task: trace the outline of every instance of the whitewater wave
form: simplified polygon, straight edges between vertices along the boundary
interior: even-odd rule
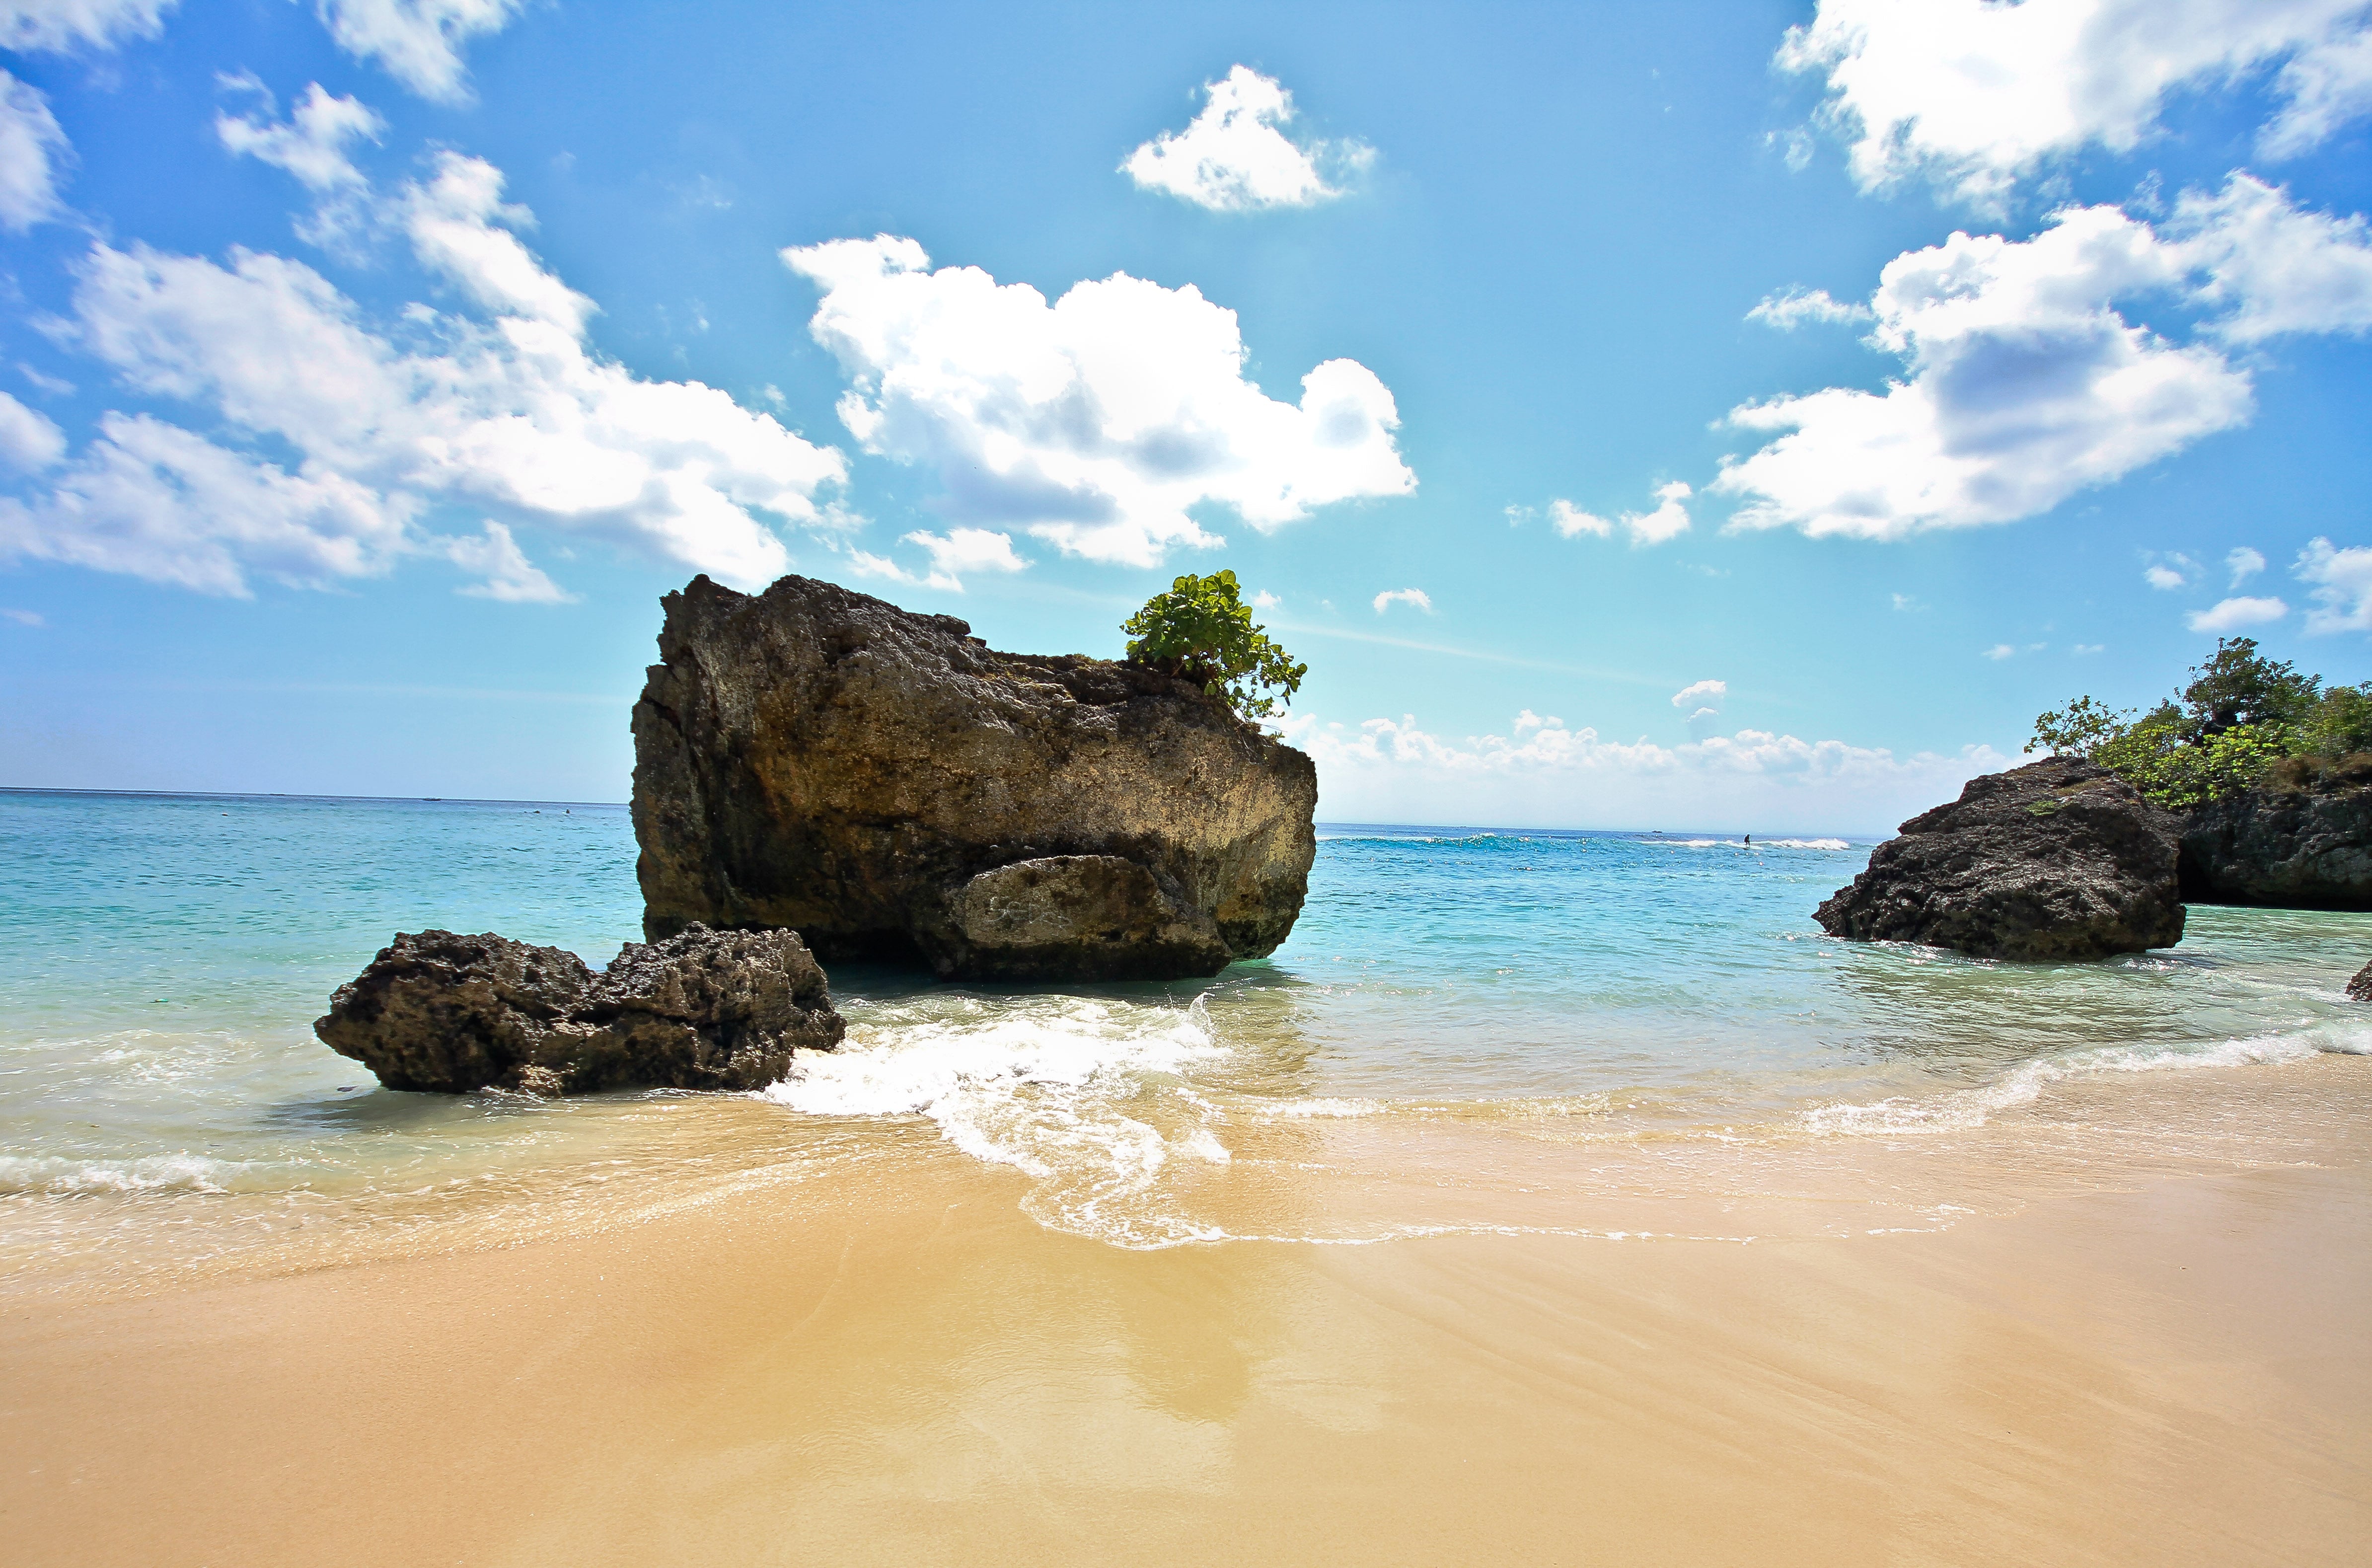
[[[1750,843],[1738,839],[1694,838],[1691,839],[1655,839],[1643,842],[1676,848],[1792,849],[1833,852],[1849,850],[1853,847],[1847,841],[1837,838],[1784,838],[1762,840]]]
[[[84,1194],[129,1194],[175,1191],[207,1193],[225,1193],[249,1165],[245,1162],[229,1162],[185,1152],[125,1159],[77,1159],[68,1156],[0,1156],[0,1194],[42,1193],[58,1196]]]
[[[1992,1085],[1924,1098],[1900,1096],[1870,1103],[1837,1102],[1814,1108],[1802,1114],[1808,1131],[1825,1135],[1898,1134],[1958,1131],[1982,1126],[1995,1113],[2034,1103],[2052,1084],[2113,1074],[2249,1066],[2303,1061],[2323,1054],[2372,1055],[2372,1024],[2324,1023],[2293,1033],[2169,1045],[2101,1048],[2025,1063]]]
[[[1165,1167],[1181,1160],[1223,1166],[1232,1157],[1217,1132],[1225,1119],[1189,1080],[1193,1070],[1225,1057],[1201,998],[1184,1008],[1055,996],[997,999],[941,995],[909,1004],[866,1006],[843,1047],[831,1052],[799,1051],[787,1078],[763,1091],[764,1098],[798,1112],[825,1117],[923,1116],[963,1153],[1022,1171],[1037,1183],[1025,1206],[1047,1224],[1124,1245],[1166,1245],[1205,1237],[1200,1230],[1148,1202]]]

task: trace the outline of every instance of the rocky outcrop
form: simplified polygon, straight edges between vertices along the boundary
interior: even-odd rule
[[[2303,908],[2372,910],[2372,756],[2359,755],[2337,760],[2295,759],[2276,766],[2257,789],[2202,807],[2191,815],[2180,834],[2182,896],[2193,901]]]
[[[2345,988],[2347,996],[2360,1002],[2372,1002],[2372,963],[2368,963],[2352,978]]]
[[[1145,668],[1076,656],[1038,656],[994,652],[953,617],[918,615],[829,583],[787,576],[753,598],[702,578],[666,598],[660,656],[633,715],[636,754],[633,803],[646,935],[658,938],[697,921],[719,927],[791,927],[820,956],[924,959],[943,976],[1065,980],[1183,978],[1270,953],[1287,935],[1303,903],[1314,852],[1315,770],[1308,758],[1249,724],[1194,685]]]
[[[845,1032],[820,967],[793,933],[722,932],[693,924],[660,944],[631,944],[598,976],[572,953],[486,935],[400,934],[355,980],[339,988],[314,1031],[330,1048],[366,1064],[390,1088],[456,1093],[491,1087],[552,1096],[633,1086],[740,1090],[762,1088],[786,1074],[794,1049],[834,1049]]]
[[[1873,853],[1868,868],[1819,908],[1815,919],[1832,935],[1858,939],[1912,941],[1988,958],[2029,959],[2087,958],[2170,946],[2181,937],[2185,918],[2177,886],[2177,820],[2105,769],[2082,760],[2056,757],[1970,782],[1958,801],[1913,818]]]

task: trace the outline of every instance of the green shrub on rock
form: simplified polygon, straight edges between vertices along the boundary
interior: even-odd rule
[[[2038,717],[2027,749],[2085,757],[2116,772],[2159,806],[2183,811],[2254,788],[2274,777],[2292,789],[2330,772],[2338,760],[2372,751],[2372,684],[2322,688],[2319,677],[2298,674],[2290,662],[2267,659],[2252,638],[2225,639],[2180,693],[2144,714],[2115,710],[2087,695]]]
[[[1127,659],[1195,682],[1246,718],[1268,717],[1287,703],[1307,674],[1308,665],[1296,663],[1252,621],[1231,569],[1206,575],[1180,575],[1167,591],[1156,595],[1122,626],[1130,639]]]

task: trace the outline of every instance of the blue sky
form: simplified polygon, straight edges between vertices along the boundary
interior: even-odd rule
[[[1118,654],[1120,620],[1177,572],[1233,567],[1310,673],[1287,728],[1320,759],[1324,817],[1573,826],[1871,830],[2014,759],[2037,712],[2081,691],[2139,704],[2234,631],[2336,681],[2372,679],[2372,358],[2371,6],[2347,0],[1846,0],[1813,5],[1403,7],[654,6],[466,0],[1,0],[0,235],[9,306],[0,366],[0,784],[36,785],[622,799],[632,759],[624,722],[667,592],[700,569],[749,587],[790,569],[965,619],[999,647]]]

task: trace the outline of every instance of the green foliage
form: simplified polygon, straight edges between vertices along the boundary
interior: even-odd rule
[[[1252,621],[1231,569],[1208,575],[1180,575],[1167,591],[1156,595],[1121,628],[1129,635],[1128,659],[1193,681],[1248,718],[1268,717],[1287,703],[1308,672],[1308,665],[1296,663]]]
[[[2319,677],[2299,675],[2289,662],[2264,658],[2252,638],[2223,640],[2178,696],[2136,717],[2086,696],[2038,717],[2027,749],[2088,757],[2131,781],[2149,798],[2169,808],[2185,809],[2256,786],[2279,767],[2285,778],[2324,771],[2309,766],[2301,772],[2294,759],[2336,759],[2372,751],[2372,685],[2322,689]]]

